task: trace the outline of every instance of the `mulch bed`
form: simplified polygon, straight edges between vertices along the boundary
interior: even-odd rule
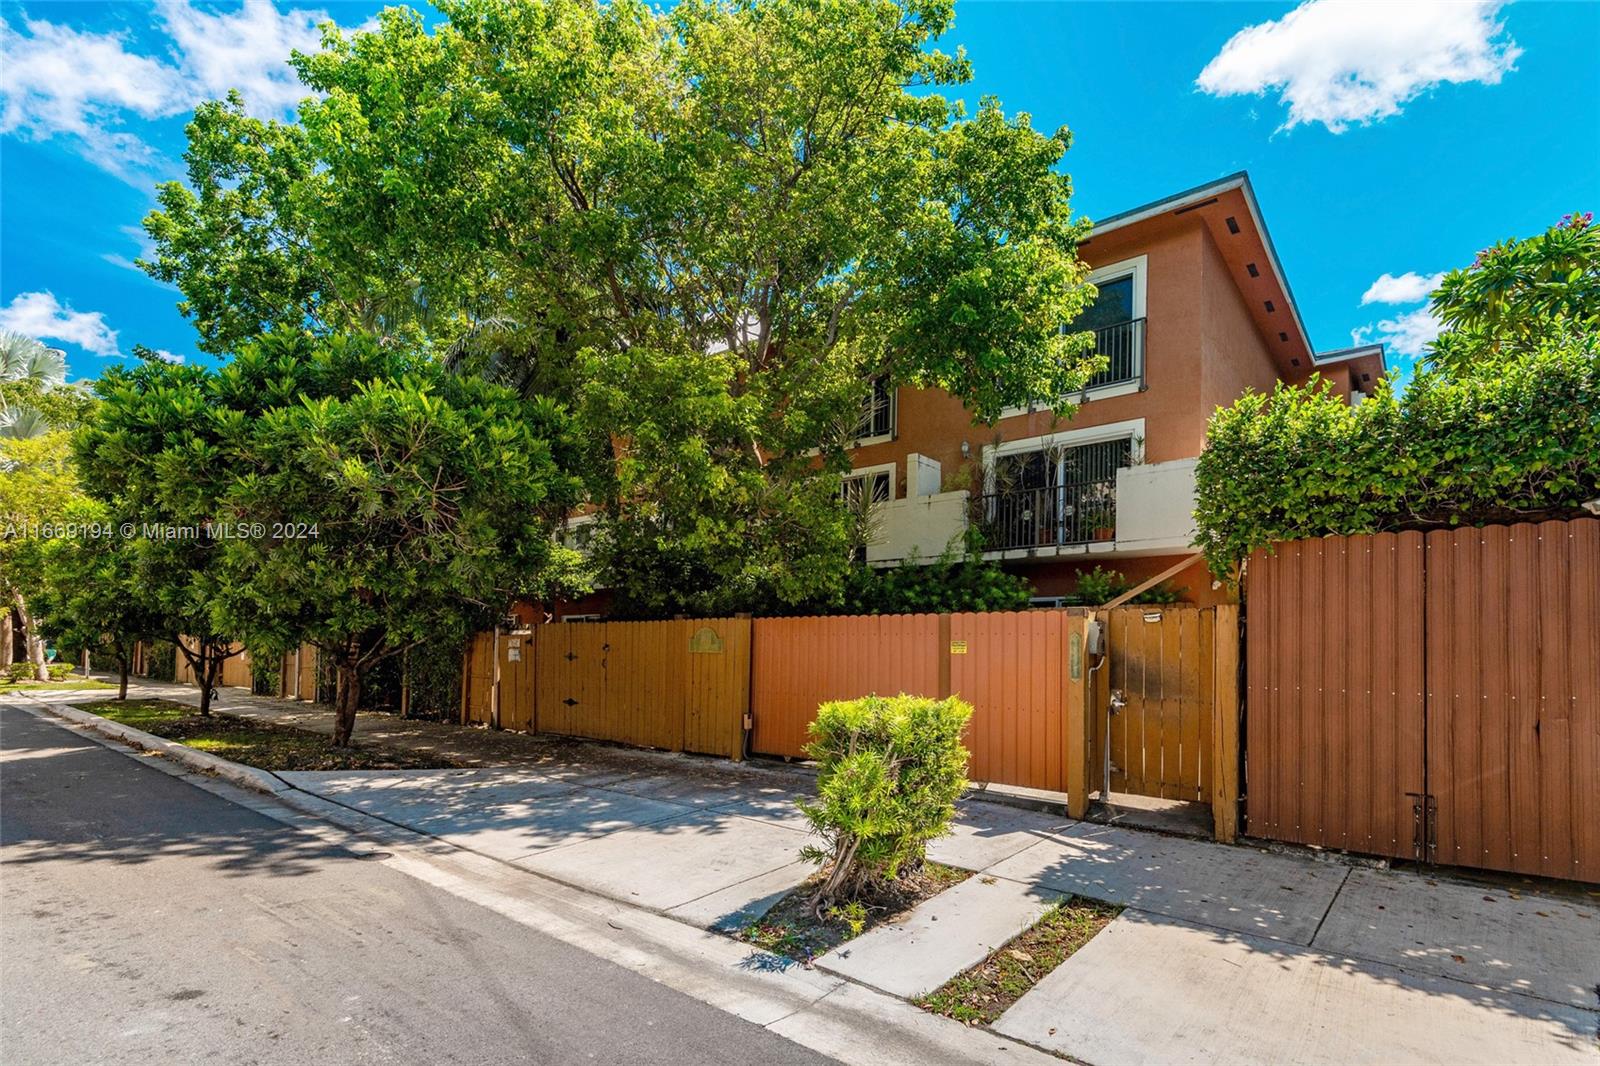
[[[327,736],[293,728],[213,712],[210,716],[200,716],[193,707],[162,699],[131,699],[126,701],[108,700],[79,704],[84,710],[238,763],[270,771],[362,770],[452,768],[462,764],[438,756],[362,744],[358,734],[352,747],[335,749]]]
[[[836,908],[821,918],[814,914],[810,902],[824,876],[818,873],[784,897],[760,919],[747,925],[739,934],[739,939],[807,965],[815,958],[882,923],[898,920],[919,904],[966,879],[971,872],[932,862],[924,862],[917,870],[908,870],[875,894],[859,900],[860,908]]]
[[[1099,932],[1122,911],[1120,907],[1069,896],[1050,909],[1033,926],[981,962],[915,1002],[923,1008],[973,1026],[988,1025]]]

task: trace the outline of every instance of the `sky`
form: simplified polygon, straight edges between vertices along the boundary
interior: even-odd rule
[[[1092,218],[1114,214],[1231,173],[1247,170],[1314,345],[1321,351],[1381,340],[1402,377],[1437,331],[1425,298],[1439,272],[1469,264],[1477,250],[1507,237],[1533,235],[1570,213],[1600,206],[1600,3],[1313,0],[1303,3],[1020,3],[959,0],[955,26],[939,47],[966,49],[976,77],[953,92],[974,109],[981,96],[997,95],[1008,112],[1027,111],[1040,128],[1070,127],[1076,140],[1063,165],[1074,181],[1074,209]],[[175,360],[197,360],[194,330],[175,308],[180,294],[142,274],[132,261],[149,249],[139,221],[153,207],[156,182],[182,177],[183,128],[197,103],[239,87],[254,113],[287,119],[304,91],[283,61],[292,49],[313,50],[323,20],[351,29],[369,23],[383,3],[193,2],[96,3],[0,0],[0,327],[26,332],[66,351],[72,378],[89,378],[143,344]]]

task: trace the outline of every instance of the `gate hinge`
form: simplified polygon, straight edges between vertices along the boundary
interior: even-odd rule
[[[1437,842],[1437,804],[1434,795],[1422,793],[1405,793],[1413,799],[1413,853],[1416,860],[1432,864],[1436,862]]]

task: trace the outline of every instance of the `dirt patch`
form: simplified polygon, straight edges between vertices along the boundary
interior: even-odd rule
[[[461,763],[435,755],[357,743],[347,748],[334,748],[327,736],[218,713],[201,717],[193,707],[162,699],[143,699],[122,701],[106,700],[78,704],[84,710],[234,762],[272,771],[362,770],[455,768]]]
[[[974,1026],[990,1024],[1034,986],[1091,939],[1122,911],[1120,907],[1070,896],[1056,904],[1029,929],[973,967],[951,979],[935,991],[914,1001],[925,1009]]]
[[[811,908],[811,900],[824,876],[820,872],[786,895],[760,919],[747,925],[739,934],[739,939],[808,965],[816,957],[878,925],[900,919],[919,904],[971,876],[969,871],[926,861],[918,869],[906,871],[876,893],[847,906],[831,908],[820,917]]]

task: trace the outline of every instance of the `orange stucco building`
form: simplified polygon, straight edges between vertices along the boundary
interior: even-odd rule
[[[1383,348],[1377,345],[1317,354],[1311,345],[1245,174],[1239,173],[1097,222],[1081,251],[1101,296],[1072,328],[1095,330],[1097,348],[1111,363],[1079,397],[1070,418],[1045,409],[1009,411],[994,425],[976,425],[960,401],[938,390],[877,387],[853,456],[847,491],[872,504],[877,515],[866,559],[879,565],[937,555],[972,522],[980,528],[986,556],[1029,578],[1042,604],[1072,593],[1080,573],[1099,564],[1137,580],[1159,573],[1191,553],[1194,467],[1211,413],[1251,389],[1269,391],[1279,379],[1295,384],[1321,374],[1352,402],[1359,402],[1385,372]],[[1202,565],[1194,565],[1173,581],[1193,603],[1220,599]]]

